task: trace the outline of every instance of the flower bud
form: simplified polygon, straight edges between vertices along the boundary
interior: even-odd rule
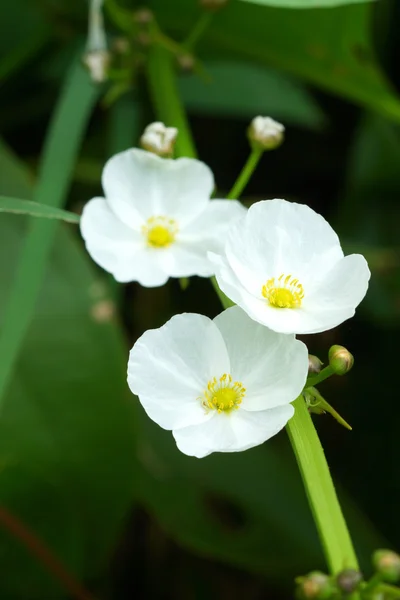
[[[225,6],[229,1],[230,0],[199,0],[199,2],[200,6],[207,10],[217,10]]]
[[[374,552],[373,557],[373,563],[376,570],[382,577],[386,582],[391,583],[396,583],[400,578],[400,556],[396,553],[392,551],[383,549]]]
[[[82,58],[83,63],[87,68],[89,72],[91,78],[93,82],[100,83],[106,81],[108,74],[108,70],[111,60],[110,53],[106,50],[94,50],[85,53]]]
[[[323,363],[317,356],[312,355],[308,355],[308,373],[309,375],[318,374],[321,370]]]
[[[281,145],[284,139],[284,133],[285,129],[283,125],[269,117],[256,116],[252,121],[247,131],[249,140],[252,147],[258,148],[262,150],[272,150]]]
[[[336,576],[336,583],[340,590],[346,594],[350,594],[356,590],[363,577],[360,571],[353,569],[345,569]]]
[[[193,55],[188,53],[184,53],[186,54],[181,54],[177,56],[177,61],[180,68],[185,72],[190,72],[193,70],[195,63],[195,59]]]
[[[133,17],[134,21],[140,25],[146,25],[153,21],[154,16],[153,15],[152,11],[146,8],[140,8],[134,12]]]
[[[171,127],[167,127],[161,122],[154,122],[147,126],[140,140],[141,146],[146,150],[160,156],[164,156],[171,155],[173,151],[175,142],[178,132],[177,128]]]
[[[330,366],[336,375],[343,375],[349,372],[353,366],[354,362],[354,357],[347,349],[342,346],[338,345],[333,345],[330,349],[328,354]]]
[[[307,575],[296,579],[297,584],[296,597],[300,600],[328,600],[332,595],[335,589],[328,575],[318,571],[313,571]]]

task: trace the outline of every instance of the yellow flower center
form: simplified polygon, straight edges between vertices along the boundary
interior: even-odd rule
[[[146,223],[142,228],[142,231],[146,238],[148,245],[154,248],[164,248],[172,244],[178,231],[178,227],[175,220],[164,216],[153,216],[148,219]]]
[[[281,274],[277,280],[274,278],[269,279],[262,288],[262,296],[268,301],[271,306],[278,308],[296,308],[300,307],[304,296],[304,292],[303,287],[299,280],[294,278],[290,275]]]
[[[241,382],[233,382],[230,374],[224,374],[217,380],[215,377],[209,381],[203,395],[200,399],[204,408],[207,410],[216,410],[220,413],[225,412],[229,413],[231,411],[239,408],[246,391]]]

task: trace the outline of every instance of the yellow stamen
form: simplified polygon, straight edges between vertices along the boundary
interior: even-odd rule
[[[203,395],[200,399],[203,406],[206,410],[217,410],[219,413],[224,412],[228,413],[239,408],[246,391],[242,383],[237,381],[233,382],[231,375],[225,373],[217,380],[215,377],[209,381]]]
[[[269,279],[262,288],[262,296],[268,301],[271,306],[278,308],[296,308],[300,307],[304,296],[304,290],[302,285],[298,279],[294,278],[290,275],[281,274],[277,280],[274,278]]]
[[[142,228],[143,233],[147,239],[147,244],[154,248],[164,248],[172,244],[178,231],[178,227],[174,219],[163,216],[153,216],[148,219],[146,223]]]

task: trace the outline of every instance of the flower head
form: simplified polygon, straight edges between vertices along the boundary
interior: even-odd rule
[[[269,117],[256,116],[252,121],[248,129],[248,137],[252,145],[263,150],[273,150],[283,143],[285,127],[283,125]]]
[[[231,223],[247,211],[238,202],[225,200],[209,200],[214,184],[212,172],[204,163],[193,159],[164,159],[140,149],[132,149],[113,156],[105,166],[102,179],[105,197],[91,199],[84,208],[81,220],[81,231],[88,251],[96,262],[121,282],[137,281],[147,287],[161,286],[171,277],[187,277],[192,275],[211,276],[215,271],[206,254],[210,250],[218,251],[225,238],[225,232]]]
[[[131,350],[128,366],[128,382],[131,389],[138,397],[149,417],[165,429],[172,431],[179,449],[186,454],[201,458],[213,452],[231,452],[245,450],[262,443],[280,431],[295,412],[290,403],[301,393],[307,377],[308,357],[306,346],[292,336],[278,334],[254,322],[238,307],[231,307],[212,320],[198,314],[184,314],[175,316],[159,329],[146,331]]]
[[[167,127],[161,122],[154,122],[147,126],[140,140],[140,142],[143,148],[160,156],[167,156],[172,154],[174,147],[178,131],[175,127]]]
[[[255,203],[245,216],[232,226],[228,233],[223,253],[209,255],[215,265],[217,281],[223,292],[246,311],[251,318],[276,331],[284,333],[315,333],[331,329],[353,316],[356,308],[366,294],[370,274],[366,260],[360,255],[344,256],[338,237],[326,220],[307,206],[276,199]]]

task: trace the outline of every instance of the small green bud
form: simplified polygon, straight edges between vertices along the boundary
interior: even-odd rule
[[[275,149],[282,144],[284,137],[284,133],[285,129],[283,125],[269,117],[256,116],[252,121],[247,131],[248,138],[252,147],[255,148],[266,151]]]
[[[354,569],[345,569],[336,576],[336,583],[340,590],[346,594],[350,594],[356,590],[359,584],[363,578],[361,572]]]
[[[152,22],[154,18],[152,11],[146,8],[140,8],[136,10],[135,10],[133,14],[133,18],[136,23],[140,25],[146,25]]]
[[[193,55],[189,53],[184,53],[186,54],[181,54],[177,56],[177,60],[178,64],[182,71],[186,72],[187,73],[193,71],[195,64],[195,59]]]
[[[373,557],[373,563],[376,570],[382,577],[386,582],[391,583],[396,583],[400,578],[400,556],[396,553],[389,550],[382,549],[374,552]]]
[[[308,373],[309,375],[318,374],[321,370],[323,363],[317,356],[312,355],[308,355]]]
[[[307,575],[296,579],[297,586],[296,593],[297,600],[327,600],[332,597],[335,589],[329,576],[319,571],[313,571]]]
[[[350,371],[353,366],[354,362],[354,357],[347,349],[342,346],[338,345],[333,345],[330,349],[328,354],[329,358],[329,363],[331,367],[335,374],[340,375],[344,375]]]

